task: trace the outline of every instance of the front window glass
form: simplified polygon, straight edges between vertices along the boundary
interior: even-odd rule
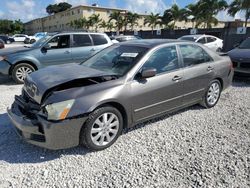
[[[107,48],[98,53],[86,61],[81,64],[85,66],[102,71],[113,74],[121,76],[125,75],[144,55],[148,49],[143,47],[133,46],[118,45],[114,45],[112,46]]]
[[[57,36],[51,39],[48,43],[51,48],[52,49],[56,49],[69,48],[70,46],[70,35],[59,35],[61,36]]]
[[[248,38],[242,42],[239,46],[239,48],[244,49],[250,49],[250,38]]]
[[[197,41],[198,43],[205,44],[206,43],[206,39],[207,38],[203,37]]]
[[[170,47],[165,47],[158,50],[153,53],[146,62],[143,66],[143,68],[154,68],[157,70],[157,74],[164,73],[162,72],[167,72],[178,69],[179,67],[177,51],[175,46],[168,46]]]
[[[40,47],[47,41],[51,39],[51,36],[46,36],[42,38],[35,42],[31,47],[36,47],[34,48],[39,47]]]

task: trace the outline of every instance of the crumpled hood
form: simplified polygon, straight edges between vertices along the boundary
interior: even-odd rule
[[[41,103],[44,94],[49,90],[55,88],[55,87],[68,82],[79,79],[95,77],[109,75],[107,72],[105,72],[94,69],[81,65],[74,63],[70,63],[72,64],[68,64],[56,66],[50,66],[46,68],[41,69],[27,76],[26,81],[25,79],[24,89],[36,102]]]
[[[235,60],[235,59],[239,60],[240,59],[250,59],[250,50],[248,49],[244,49],[236,48],[228,52],[228,54],[230,58]]]

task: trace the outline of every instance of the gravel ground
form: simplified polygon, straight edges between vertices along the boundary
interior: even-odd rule
[[[234,81],[233,86],[224,92],[217,106],[211,109],[203,109],[197,105],[179,112],[153,120],[126,131],[111,148],[98,152],[90,152],[80,147],[67,150],[51,151],[27,144],[19,139],[11,126],[6,114],[6,107],[12,103],[14,94],[19,94],[21,87],[13,84],[7,79],[1,79],[0,91],[0,187],[97,187],[250,187],[250,81],[238,80]]]

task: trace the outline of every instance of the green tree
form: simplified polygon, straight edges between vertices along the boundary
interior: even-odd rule
[[[106,26],[107,29],[110,33],[114,27],[115,29],[115,27],[112,22],[108,22],[107,21]]]
[[[151,14],[145,17],[144,21],[144,25],[149,25],[147,26],[151,27],[152,33],[153,35],[154,28],[159,24],[161,24],[161,19],[159,14],[157,14],[151,13]]]
[[[250,18],[250,1],[248,0],[235,0],[229,5],[228,12],[231,16],[235,16],[238,12],[240,12],[244,11],[245,13],[245,27],[247,27],[248,18],[249,20]]]
[[[177,21],[182,21],[187,19],[186,14],[186,9],[180,9],[178,5],[177,4],[173,4],[175,5],[172,5],[172,7],[166,10],[165,11],[163,15],[162,20],[164,24],[165,25],[171,23],[169,22],[173,22],[172,25],[173,28],[175,28],[175,25]]]
[[[46,7],[46,11],[49,15],[64,11],[69,9],[73,6],[72,5],[66,2],[61,2],[63,3],[55,4],[50,4]]]
[[[76,20],[74,20],[69,23],[70,27],[74,28],[75,29],[80,29],[85,28],[83,29],[88,29],[88,20],[84,17]]]
[[[196,5],[199,12],[197,18],[197,26],[202,25],[200,24],[204,23],[204,28],[211,28],[213,23],[214,24],[216,25],[218,22],[217,18],[216,20],[216,15],[221,11],[227,9],[228,5],[226,1],[224,0],[199,0]]]
[[[140,16],[136,13],[128,12],[126,16],[127,16],[127,23],[129,24],[132,31],[134,30],[134,26],[138,25],[138,19],[140,19]]]
[[[107,27],[107,23],[103,20],[99,25],[99,27],[103,28],[105,33]]]
[[[115,26],[118,33],[123,27],[124,25],[124,19],[121,13],[117,11],[113,12],[112,12],[109,17],[109,21],[110,23],[113,19],[115,22]]]
[[[24,27],[23,23],[19,20],[14,20],[16,21],[11,20],[3,19],[5,20],[0,20],[0,33],[5,34],[10,34],[23,33],[24,31]]]
[[[99,25],[102,20],[100,17],[100,14],[92,14],[89,18],[89,23],[90,25],[88,26],[94,27],[95,31],[96,33]]]
[[[200,15],[200,11],[197,4],[190,4],[186,6],[186,16],[188,20],[189,18],[192,22],[192,26],[194,29],[194,26],[197,27],[193,24],[198,20]]]

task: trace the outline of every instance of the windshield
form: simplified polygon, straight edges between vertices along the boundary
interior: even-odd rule
[[[82,65],[109,73],[121,76],[125,75],[144,55],[148,49],[143,47],[133,46],[118,45],[114,45],[112,46],[107,48],[98,53],[86,61],[82,63]]]
[[[185,37],[181,37],[178,39],[182,40],[193,41],[194,42],[198,39],[195,37],[187,37],[183,36]]]
[[[242,42],[239,46],[239,48],[244,49],[250,49],[250,38],[248,38]]]
[[[46,36],[40,39],[31,46],[31,47],[38,48],[36,47],[40,47],[48,40],[53,36],[46,35],[48,36]]]

